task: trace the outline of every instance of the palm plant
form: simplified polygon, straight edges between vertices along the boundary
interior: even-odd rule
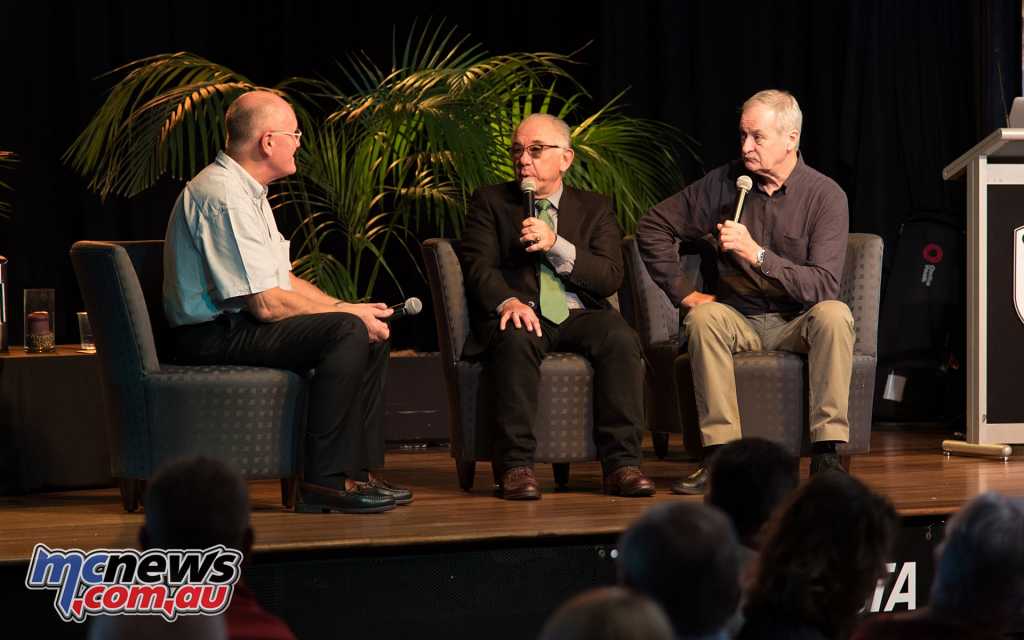
[[[684,137],[667,125],[626,117],[619,108],[621,95],[588,117],[578,117],[587,95],[567,70],[574,64],[573,57],[554,53],[487,54],[451,29],[425,27],[411,31],[399,55],[396,42],[389,68],[381,68],[363,54],[354,54],[338,67],[341,83],[325,78],[291,78],[272,88],[293,105],[305,134],[297,158],[298,174],[273,186],[273,206],[296,216],[292,241],[298,251],[294,271],[335,296],[352,300],[368,298],[382,274],[398,283],[387,257],[410,255],[418,232],[458,236],[469,195],[479,186],[513,177],[507,151],[516,121],[534,111],[549,111],[581,123],[572,131],[578,159],[568,177],[568,183],[610,194],[616,201],[624,229],[632,231],[636,215],[673,191],[679,183],[678,157],[687,149]],[[236,95],[257,87],[240,74],[190,53],[175,53],[149,57],[111,72],[123,75],[100,110],[64,156],[72,167],[90,180],[89,187],[102,195],[136,195],[169,171],[174,178],[186,179],[213,158],[224,137],[222,114]],[[554,87],[570,89],[563,99]]]
[[[4,151],[0,151],[0,170],[9,171],[17,161],[16,157],[12,152]],[[12,210],[12,204],[0,198],[0,218],[8,218]],[[12,189],[10,185],[4,181],[0,179],[0,190],[4,190],[11,191]]]

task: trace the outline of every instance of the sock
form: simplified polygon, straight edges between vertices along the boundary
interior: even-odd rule
[[[823,454],[835,454],[837,441],[820,441],[812,444],[812,455]]]
[[[709,464],[715,454],[723,445],[712,445],[708,446],[703,446],[703,457],[702,461],[705,465]]]

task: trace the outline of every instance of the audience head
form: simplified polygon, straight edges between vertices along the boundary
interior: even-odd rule
[[[224,616],[220,615],[216,616],[198,615],[180,616],[172,622],[165,621],[162,617],[154,615],[120,615],[116,616],[98,616],[90,623],[87,637],[91,640],[135,640],[142,638],[149,640],[178,640],[185,638],[192,640],[227,640],[228,636]]]
[[[561,606],[546,623],[538,640],[672,640],[673,634],[671,624],[663,611],[649,598],[620,587],[607,587],[590,590],[574,597]]]
[[[757,616],[809,625],[832,637],[852,623],[881,576],[896,533],[897,519],[894,509],[888,500],[874,493],[858,480],[845,473],[833,471],[813,476],[808,483],[796,491],[770,524],[760,555],[760,563],[754,584],[748,595],[747,615],[749,620]]]
[[[256,180],[265,185],[272,181],[296,173],[294,156],[300,145],[300,134],[296,116],[291,106],[280,96],[270,91],[250,91],[238,97],[229,107],[225,116],[227,135],[225,151],[249,172]]]
[[[672,622],[677,636],[705,635],[722,629],[736,611],[741,592],[738,580],[740,560],[738,543],[728,519],[718,510],[699,503],[678,502],[658,505],[650,509],[625,532],[620,542],[620,577],[622,584],[652,598],[662,606]]]
[[[946,528],[944,540],[938,550],[938,559],[929,607],[933,614],[975,627],[1003,630],[1012,622],[1024,619],[1024,499],[1008,497],[989,491],[973,499],[950,520]]]
[[[741,543],[755,549],[760,548],[762,530],[775,510],[799,484],[799,459],[777,444],[761,438],[744,438],[720,447],[710,462],[709,490],[705,502],[723,511],[730,519]]]
[[[161,468],[148,484],[145,502],[145,521],[139,536],[143,548],[200,549],[221,545],[248,553],[252,543],[249,502],[246,484],[240,474],[221,461],[203,457],[196,457],[173,462]]]

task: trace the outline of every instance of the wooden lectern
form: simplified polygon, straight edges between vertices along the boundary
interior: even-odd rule
[[[946,452],[1007,458],[1013,451],[1009,445],[1024,443],[1024,128],[1004,128],[995,131],[943,170],[943,179],[950,180],[967,174],[967,378],[966,418],[967,442],[943,441],[943,448]]]

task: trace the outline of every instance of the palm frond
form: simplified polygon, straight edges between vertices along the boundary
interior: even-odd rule
[[[112,194],[133,196],[149,187],[168,171],[178,178],[191,177],[196,169],[208,163],[223,144],[224,134],[223,115],[228,105],[239,93],[258,88],[243,76],[227,68],[186,52],[152,56],[123,66],[107,74],[122,76],[86,128],[64,154],[63,159],[78,173],[89,179],[88,187],[104,198]]]
[[[576,56],[547,52],[491,55],[456,28],[428,20],[422,27],[415,25],[403,39],[394,36],[390,64],[380,65],[363,52],[354,52],[337,65],[335,78],[290,77],[273,88],[292,103],[304,134],[297,156],[298,174],[271,186],[273,207],[294,219],[295,272],[340,299],[369,299],[379,277],[390,278],[401,289],[393,259],[408,260],[419,269],[413,245],[419,232],[459,236],[471,192],[482,186],[514,177],[507,151],[519,120],[534,112],[553,113],[576,125],[571,132],[577,160],[565,179],[569,184],[612,196],[624,230],[631,231],[642,212],[680,187],[679,157],[694,152],[693,141],[667,125],[629,117],[622,111],[622,93],[594,112],[580,116],[591,98],[571,74]],[[237,93],[257,88],[243,76],[190,53],[156,55],[112,71],[120,78],[94,119],[64,156],[101,196],[139,193],[166,173],[185,179],[211,160],[224,137],[222,112]]]
[[[17,157],[13,152],[5,151],[0,151],[0,177],[5,172],[12,170],[14,166],[18,161]],[[0,199],[0,218],[8,218],[13,209],[13,205],[4,199]],[[0,178],[0,190],[13,191],[13,188],[4,180]]]

